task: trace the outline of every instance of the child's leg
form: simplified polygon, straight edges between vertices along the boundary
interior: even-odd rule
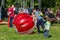
[[[40,21],[42,22],[40,24],[43,29],[44,29],[45,25],[44,26],[44,21],[41,19]]]
[[[36,28],[36,25],[37,21],[35,19],[35,23],[34,27]]]
[[[45,30],[44,33],[44,35],[46,38],[49,37],[49,30]]]
[[[36,25],[38,33],[40,33],[40,28],[39,26],[40,24],[39,25],[40,21],[38,20]]]
[[[10,27],[12,27],[12,25],[13,17],[10,17]]]
[[[8,17],[8,27],[10,27],[10,17]]]

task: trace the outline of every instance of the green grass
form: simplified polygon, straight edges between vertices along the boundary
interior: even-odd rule
[[[35,33],[36,34],[20,34],[16,33],[14,28],[8,28],[8,26],[6,25],[0,25],[0,40],[60,40],[60,25],[58,24],[51,26],[50,34],[53,36],[50,38],[44,38],[44,34],[43,33],[39,34]],[[33,31],[38,32],[36,30]]]

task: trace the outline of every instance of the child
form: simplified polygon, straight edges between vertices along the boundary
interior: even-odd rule
[[[9,27],[13,27],[12,22],[14,18],[15,14],[14,13],[15,9],[14,5],[10,6],[9,5],[8,12],[8,17],[9,15],[8,20],[8,25]]]
[[[49,36],[50,25],[50,21],[48,17],[46,17],[46,19],[44,31],[44,35],[47,39],[50,35]]]
[[[35,13],[33,12],[32,14],[33,20],[35,24],[34,26],[36,29],[36,23],[37,21]]]

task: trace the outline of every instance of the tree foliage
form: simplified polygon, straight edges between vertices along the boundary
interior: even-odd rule
[[[57,0],[42,0],[42,5],[41,3],[42,7],[55,7],[56,1]]]
[[[44,7],[54,7],[59,4],[60,4],[60,1],[58,0],[59,1],[55,0],[41,0],[41,6]],[[21,5],[21,0],[6,0],[6,7],[8,7],[10,5],[15,4],[19,6]],[[38,6],[38,1],[36,0],[34,2],[35,7],[36,6]],[[31,0],[28,0],[27,4],[29,5],[29,4]]]
[[[10,5],[14,4],[15,0],[6,0],[6,7],[10,6]]]

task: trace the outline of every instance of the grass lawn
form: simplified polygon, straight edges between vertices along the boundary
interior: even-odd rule
[[[60,40],[60,24],[56,24],[52,26],[51,27],[50,34],[53,36],[50,38],[46,38],[48,39],[44,38],[44,34],[43,33],[37,34],[38,33],[32,34],[20,34],[16,33],[14,28],[8,28],[8,26],[6,25],[0,25],[0,40]],[[37,31],[35,30],[34,30],[35,32]]]

